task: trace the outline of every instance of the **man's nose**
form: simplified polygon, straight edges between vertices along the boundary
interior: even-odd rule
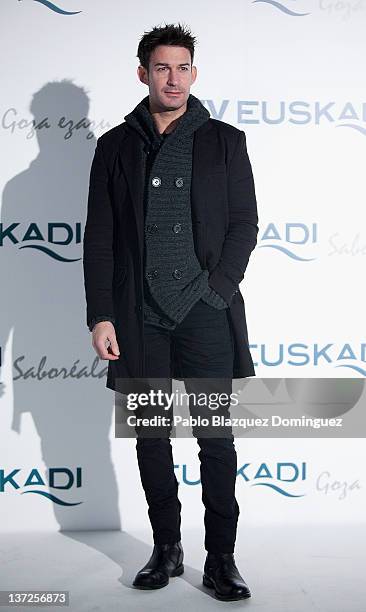
[[[170,69],[168,77],[168,82],[169,84],[174,86],[175,85],[178,83],[178,77],[176,72]]]

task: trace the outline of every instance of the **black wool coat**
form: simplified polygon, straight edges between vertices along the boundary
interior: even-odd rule
[[[109,360],[106,387],[123,393],[124,387],[119,378],[144,378],[143,285],[144,211],[144,160],[146,146],[139,134],[124,121],[99,137],[91,166],[86,224],[83,239],[83,261],[87,325],[94,317],[110,316],[115,318],[115,329],[120,352],[119,360]],[[209,270],[209,285],[231,305],[227,311],[234,339],[234,378],[256,376],[249,348],[244,300],[239,288],[252,251],[257,243],[258,223],[257,204],[251,164],[247,153],[245,133],[229,124],[211,118],[194,132],[191,186],[191,202],[193,237],[196,254],[202,268]],[[178,361],[173,360],[172,379],[182,379]]]

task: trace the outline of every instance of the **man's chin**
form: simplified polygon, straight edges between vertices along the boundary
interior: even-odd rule
[[[176,110],[182,107],[186,102],[186,98],[183,93],[182,95],[172,96],[167,95],[160,101],[162,108],[163,106],[165,110]]]

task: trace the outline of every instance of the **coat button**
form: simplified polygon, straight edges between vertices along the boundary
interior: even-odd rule
[[[175,183],[176,187],[180,188],[181,187],[183,186],[184,182],[182,177],[179,177],[175,179]]]
[[[154,269],[156,270],[152,270],[148,272],[146,276],[147,276],[147,278],[151,280],[152,279],[157,277],[158,275],[158,270]]]
[[[173,277],[176,279],[180,279],[182,276],[182,271],[179,269],[175,269],[173,272]]]
[[[154,177],[152,180],[152,185],[155,187],[159,187],[161,184],[161,179],[158,177]]]
[[[179,233],[181,231],[182,227],[180,223],[177,223],[173,225],[173,229],[174,233]]]
[[[155,222],[154,224],[148,225],[147,226],[147,231],[150,233],[156,233],[158,230],[158,226]]]

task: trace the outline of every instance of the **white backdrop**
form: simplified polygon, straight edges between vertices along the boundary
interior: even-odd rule
[[[96,138],[119,122],[149,91],[136,77],[138,40],[144,31],[164,22],[186,22],[198,38],[195,60],[199,75],[191,91],[204,103],[212,115],[245,131],[255,180],[259,215],[258,245],[251,258],[241,289],[245,300],[251,349],[258,377],[278,378],[289,377],[366,377],[364,262],[366,256],[364,161],[366,130],[366,106],[362,80],[365,51],[366,6],[357,1],[311,0],[231,0],[226,3],[187,0],[181,8],[163,0],[157,4],[142,0],[134,5],[110,0],[59,0],[52,4],[43,0],[3,0],[1,11],[1,166],[0,170],[1,208],[0,264],[1,268],[0,515],[2,530],[135,528],[148,522],[145,500],[139,478],[134,441],[114,439],[113,393],[105,388],[106,363],[96,361],[85,319],[85,304],[81,258],[89,173]],[[362,521],[365,501],[362,467],[365,457],[363,440],[238,439],[238,465],[251,464],[238,476],[237,491],[243,523]],[[198,448],[194,440],[173,440],[174,453],[185,525],[202,525],[203,513],[200,485],[187,483],[199,479]],[[267,480],[281,489],[254,486],[264,464],[269,469]],[[285,485],[277,473],[278,463],[292,463]],[[47,469],[57,468],[52,488]]]

